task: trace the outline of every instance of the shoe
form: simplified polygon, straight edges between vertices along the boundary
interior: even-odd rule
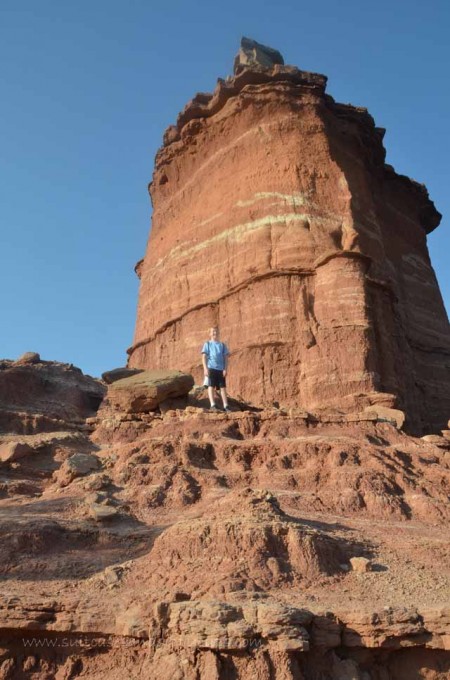
[[[230,408],[227,406],[223,408],[224,412],[230,412]]]
[[[209,408],[209,410],[213,411],[217,411],[219,410],[217,406],[215,405],[211,405]]]

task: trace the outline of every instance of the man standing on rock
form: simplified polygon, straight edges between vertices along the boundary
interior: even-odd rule
[[[212,411],[217,409],[215,402],[214,389],[219,389],[223,403],[224,410],[229,412],[226,390],[227,361],[229,353],[227,346],[222,342],[219,341],[219,331],[218,327],[212,327],[209,332],[210,340],[205,342],[202,349],[202,361],[204,369],[204,374],[208,381],[208,394]]]

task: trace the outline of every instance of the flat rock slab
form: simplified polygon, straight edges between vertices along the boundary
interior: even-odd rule
[[[118,368],[112,369],[103,373],[102,378],[107,384],[111,384],[115,382],[132,376],[140,373],[143,371],[140,369],[133,369],[125,367],[120,367]]]
[[[155,410],[161,402],[167,399],[187,395],[195,383],[191,375],[175,370],[149,370],[130,377],[119,380],[109,387],[107,398],[110,405],[128,413],[143,413]]]

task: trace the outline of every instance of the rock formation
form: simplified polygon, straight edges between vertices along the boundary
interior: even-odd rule
[[[218,81],[214,94],[198,94],[179,115],[176,125],[167,130],[157,156],[150,192],[154,210],[146,257],[136,267],[141,280],[134,344],[129,351],[130,368],[175,368],[192,373],[199,382],[201,373],[200,348],[210,325],[218,324],[232,352],[229,386],[232,393],[258,405],[276,403],[311,409],[330,406],[349,411],[379,402],[405,411],[409,430],[418,433],[444,428],[450,411],[450,329],[428,253],[425,236],[439,224],[440,217],[423,186],[397,173],[384,162],[383,133],[365,109],[337,103],[325,93],[326,77],[283,65],[281,55],[244,38],[233,77]]]
[[[182,397],[188,394],[194,384],[193,377],[178,371],[169,371],[142,371],[135,375],[123,378],[114,382],[108,390],[108,402],[114,404],[117,410],[132,413],[137,411],[143,413],[156,410],[160,403],[172,398]]]
[[[0,679],[9,680],[157,678],[163,680],[320,680],[443,680],[450,677],[450,626],[448,558],[450,431],[420,439],[408,436],[372,411],[358,414],[313,414],[294,409],[236,410],[229,414],[204,411],[201,393],[191,392],[187,407],[149,411],[129,382],[130,400],[114,399],[115,381],[97,413],[67,430],[24,435],[14,419],[0,435],[0,444],[28,444],[25,455],[0,461],[0,531],[2,546],[0,565]],[[47,362],[47,376],[57,378],[61,366]],[[68,407],[74,394],[66,391],[60,408]]]
[[[25,354],[16,361],[6,360],[0,361],[0,431],[11,431],[26,435],[31,435],[43,432],[72,429],[84,422],[86,418],[95,414],[106,392],[105,387],[97,380],[83,374],[80,369],[68,364],[41,360],[38,354],[29,352]]]
[[[195,100],[159,155],[154,184],[155,220],[149,251],[143,264],[137,343],[129,361],[135,368],[107,370],[101,383],[70,365],[42,361],[34,352],[0,364],[0,680],[122,680],[127,677],[166,680],[442,680],[450,679],[450,597],[449,561],[450,428],[420,437],[404,432],[404,406],[412,429],[441,424],[446,405],[445,360],[440,365],[441,382],[430,397],[436,375],[429,366],[445,357],[446,320],[426,253],[425,232],[438,218],[423,189],[383,167],[380,137],[366,113],[336,104],[323,94],[324,79],[277,64],[266,69],[267,50],[247,42],[236,64],[237,77],[221,84],[215,96]],[[250,393],[255,403],[276,397],[286,405],[260,407],[230,398],[231,412],[209,411],[204,388],[179,371],[180,363],[195,366],[205,327],[219,320],[235,349],[232,368],[236,393]],[[420,390],[435,410],[428,415],[413,390]],[[160,363],[165,370],[137,370]],[[318,407],[298,408],[303,400]]]

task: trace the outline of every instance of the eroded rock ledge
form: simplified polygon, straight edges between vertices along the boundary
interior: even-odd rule
[[[114,398],[117,382],[112,382],[97,413],[78,423],[77,429],[24,435],[14,420],[0,441],[29,443],[26,456],[1,461],[0,532],[2,540],[0,618],[0,676],[3,680],[92,677],[98,679],[132,677],[192,680],[248,680],[339,680],[343,678],[401,680],[441,680],[449,673],[448,544],[447,540],[450,431],[418,439],[402,432],[400,413],[380,403],[353,415],[327,409],[311,413],[294,408],[256,410],[233,400],[231,413],[208,412],[202,389],[155,404]],[[61,366],[47,363],[47,378],[61,376]],[[73,404],[74,392],[65,390],[60,410]],[[124,379],[132,395],[137,385]]]

